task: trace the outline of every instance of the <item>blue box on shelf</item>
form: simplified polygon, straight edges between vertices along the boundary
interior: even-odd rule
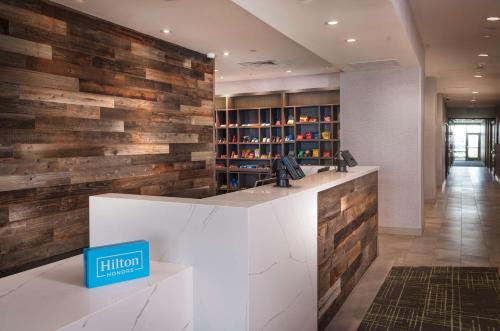
[[[92,288],[135,279],[149,276],[150,272],[149,253],[149,242],[144,240],[135,241],[116,244],[89,248],[85,248],[83,253],[84,257],[84,279],[86,287]]]

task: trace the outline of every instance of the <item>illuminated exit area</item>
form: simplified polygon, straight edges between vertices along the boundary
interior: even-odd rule
[[[485,132],[486,124],[484,120],[454,120],[450,122],[453,161],[453,165],[457,166],[464,165],[479,165],[484,166],[485,155],[486,151],[485,146]]]

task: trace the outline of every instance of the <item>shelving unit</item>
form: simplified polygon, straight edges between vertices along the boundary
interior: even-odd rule
[[[301,165],[334,165],[334,157],[340,147],[339,135],[340,131],[338,91],[304,91],[292,93],[284,92],[261,95],[240,95],[228,97],[220,97],[216,99],[215,121],[216,155],[216,174],[218,193],[222,193],[254,187],[255,181],[270,177],[274,160],[284,155],[293,154]],[[305,100],[309,103],[299,103]]]

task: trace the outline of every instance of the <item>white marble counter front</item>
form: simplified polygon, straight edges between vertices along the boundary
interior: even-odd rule
[[[151,262],[151,276],[127,282],[91,289],[85,288],[83,284],[83,257],[80,255],[0,279],[0,327],[1,331],[90,330],[96,331],[109,330],[192,330],[193,314],[192,289],[192,268],[173,264],[156,262]]]
[[[293,181],[291,188],[278,188],[270,185],[203,199],[191,199],[113,194],[95,196],[90,198],[90,245],[94,246],[141,239],[149,240],[151,245],[151,259],[192,266],[194,282],[194,329],[206,331],[215,330],[295,330],[300,331],[317,330],[317,193],[377,171],[378,167],[360,167],[349,168],[349,173],[326,172],[310,175],[298,181]]]

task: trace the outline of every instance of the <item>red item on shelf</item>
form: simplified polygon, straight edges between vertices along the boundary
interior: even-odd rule
[[[305,137],[301,134],[298,134],[297,136],[297,140],[303,140],[304,138]]]
[[[305,137],[305,139],[313,139],[313,135],[312,132],[306,132]]]
[[[327,158],[332,157],[332,155],[330,151],[324,151],[323,153],[323,157],[329,157]]]

